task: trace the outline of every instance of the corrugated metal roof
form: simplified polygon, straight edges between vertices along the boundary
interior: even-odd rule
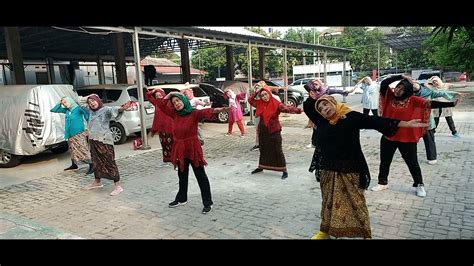
[[[196,27],[198,28],[215,31],[230,33],[244,35],[249,36],[260,37],[264,37],[265,39],[265,36],[255,33],[246,29],[242,27]]]

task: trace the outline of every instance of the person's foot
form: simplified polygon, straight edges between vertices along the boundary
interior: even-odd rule
[[[433,165],[437,163],[437,162],[436,158],[435,160],[428,160],[428,162],[427,163],[431,165]]]
[[[110,193],[110,196],[115,196],[121,193],[122,191],[123,193],[123,188],[120,186],[116,186],[114,190]]]
[[[252,174],[257,174],[255,173],[263,172],[263,169],[259,168],[257,168],[250,173]]]
[[[170,205],[167,205],[171,208],[174,208],[179,206],[186,205],[187,203],[187,201],[181,202],[179,202],[175,200],[172,202],[168,204]]]
[[[388,190],[389,189],[388,185],[384,185],[378,184],[370,189],[373,190],[371,191],[377,192],[385,190]]]
[[[310,239],[313,240],[320,240],[329,239],[330,237],[331,236],[327,233],[320,231],[319,231]]]
[[[416,193],[418,197],[426,197],[426,192],[424,188],[424,185],[423,184],[419,184],[416,188]]]
[[[315,146],[314,145],[310,143],[310,144],[307,145],[306,148],[315,148]]]
[[[212,209],[212,205],[208,206],[205,206],[202,211],[203,214],[205,214],[209,213]]]
[[[257,145],[253,146],[250,150],[251,151],[258,150],[259,149],[259,145]]]
[[[98,188],[102,188],[103,186],[103,184],[102,183],[98,183],[94,181],[94,182],[91,183],[85,187],[86,190],[90,190]]]
[[[452,137],[456,138],[460,138],[460,135],[456,132],[452,134]]]
[[[225,136],[232,136],[232,133],[226,133]]]
[[[283,175],[282,173],[281,179],[286,179],[288,177],[288,173],[287,172],[283,172]]]
[[[73,170],[78,169],[78,168],[77,164],[73,163],[72,165],[67,168],[64,169],[64,171]]]

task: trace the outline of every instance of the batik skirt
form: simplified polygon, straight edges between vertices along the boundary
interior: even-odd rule
[[[364,194],[364,190],[359,188],[359,173],[345,173],[326,170],[322,170],[320,183],[322,195],[321,223],[320,230],[334,237],[351,237],[371,238],[371,233],[369,216]]]
[[[282,149],[282,142],[281,131],[274,132],[273,134],[269,134],[267,127],[263,123],[259,123],[259,144],[260,148],[259,168],[283,172],[287,172],[286,161]]]
[[[112,180],[117,183],[120,179],[118,168],[116,164],[115,159],[114,149],[113,145],[107,144],[101,143],[103,142],[93,140],[89,140],[91,153],[91,156],[95,178],[98,179],[104,178]]]
[[[68,139],[68,142],[71,159],[76,163],[81,162],[90,163],[91,161],[91,157],[89,149],[89,144],[87,141],[87,135],[86,131],[76,135]]]

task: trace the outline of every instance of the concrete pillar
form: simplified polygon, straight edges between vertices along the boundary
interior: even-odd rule
[[[188,40],[184,39],[179,39],[180,50],[181,56],[181,60],[182,78],[182,82],[184,83],[189,82],[191,81],[190,64],[189,57],[189,53]]]
[[[226,70],[227,68],[226,75],[226,80],[234,80],[234,72],[233,53],[233,47],[228,45],[226,47]]]
[[[259,69],[260,79],[265,79],[265,49],[264,47],[260,47],[258,48],[259,58]]]
[[[115,66],[116,70],[117,82],[119,84],[127,84],[127,76],[126,71],[125,54],[123,37],[123,33],[118,33],[113,35],[113,44],[115,51]]]
[[[21,48],[20,36],[19,34],[18,27],[4,27],[5,35],[5,39],[8,59],[12,67],[12,76],[11,80],[12,84],[26,84],[25,74],[24,70],[23,59]]]
[[[51,58],[46,58],[47,70],[48,80],[49,84],[55,84],[55,77],[54,64],[54,60]]]
[[[97,68],[98,74],[99,84],[105,84],[105,72],[103,62],[103,60],[99,58],[97,61]]]

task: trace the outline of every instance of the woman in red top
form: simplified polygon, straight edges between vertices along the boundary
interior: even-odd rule
[[[213,202],[212,201],[210,186],[209,181],[204,169],[207,164],[203,157],[203,151],[198,139],[197,132],[198,122],[203,119],[210,119],[217,113],[228,110],[228,107],[220,108],[211,108],[200,110],[193,109],[188,99],[183,94],[175,92],[171,92],[163,99],[157,99],[157,107],[173,120],[172,132],[173,136],[173,143],[171,155],[171,161],[175,167],[178,167],[179,189],[174,201],[169,204],[169,207],[173,208],[187,203],[187,192],[188,186],[189,164],[192,167],[200,188],[204,207],[201,213],[205,214],[211,211]]]
[[[259,141],[260,151],[259,166],[251,172],[253,174],[261,172],[265,169],[284,172],[283,173],[281,178],[284,179],[288,177],[285,158],[282,149],[281,125],[278,119],[280,112],[301,114],[302,109],[286,105],[283,104],[273,97],[271,91],[266,86],[252,93],[248,100],[251,105],[256,108],[256,116],[260,117],[260,119],[257,132]],[[258,95],[260,99],[254,99]]]
[[[173,142],[172,127],[172,119],[168,116],[157,106],[158,100],[163,98],[167,95],[162,88],[156,88],[151,91],[147,92],[146,95],[147,99],[155,106],[155,113],[151,133],[152,138],[156,134],[160,135],[159,136],[163,154],[163,163],[171,162],[171,154]]]
[[[402,75],[398,75],[382,80],[380,88],[380,115],[383,117],[407,121],[414,119],[421,119],[421,123],[427,123],[431,112],[431,108],[438,108],[451,107],[455,106],[457,102],[441,102],[433,101],[416,96],[413,96],[413,85],[410,77]],[[380,150],[380,163],[378,179],[378,184],[370,189],[373,191],[380,191],[388,189],[388,178],[390,166],[395,152],[398,148],[414,180],[413,186],[416,190],[417,197],[426,197],[421,171],[417,157],[417,143],[422,136],[426,133],[427,127],[423,128],[401,128],[392,136],[382,136]],[[393,90],[389,88],[390,83],[400,80],[400,81]]]

